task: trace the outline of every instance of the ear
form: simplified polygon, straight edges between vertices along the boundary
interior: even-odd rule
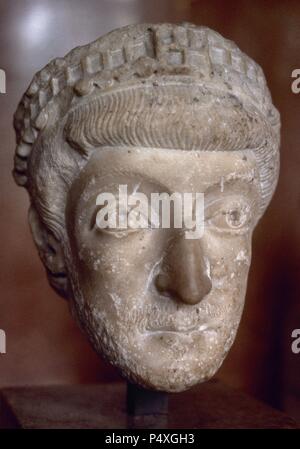
[[[66,299],[70,298],[70,290],[63,255],[60,243],[56,238],[51,231],[48,230],[41,220],[35,208],[31,205],[28,215],[29,223],[34,241],[39,253],[39,255],[45,267],[50,285],[55,289],[55,291]]]

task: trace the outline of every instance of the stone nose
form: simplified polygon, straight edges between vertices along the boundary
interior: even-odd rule
[[[199,240],[186,239],[184,235],[179,237],[168,250],[163,260],[160,271],[155,278],[155,285],[159,292],[166,293],[174,296],[184,303],[192,305],[198,303],[211,291],[212,285],[209,272],[209,264],[204,257],[202,249]]]

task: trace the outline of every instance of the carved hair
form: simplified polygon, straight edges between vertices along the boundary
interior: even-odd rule
[[[261,68],[247,56],[231,41],[225,39],[219,34],[205,27],[197,27],[191,24],[176,25],[166,24],[142,24],[125,27],[108,34],[85,46],[76,48],[62,58],[53,59],[46,67],[36,74],[21,101],[15,114],[15,126],[18,146],[16,150],[14,175],[17,183],[24,186],[28,184],[28,166],[31,153],[40,134],[45,128],[53,126],[60,121],[71,108],[86,100],[86,97],[120,88],[125,85],[144,83],[146,79],[155,82],[165,75],[173,77],[174,81],[182,80],[184,76],[199,84],[233,94],[241,100],[251,102],[274,128],[275,134],[279,135],[280,120],[278,112],[274,106]]]

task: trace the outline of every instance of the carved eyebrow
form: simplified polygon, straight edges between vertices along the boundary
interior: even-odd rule
[[[243,184],[244,186],[248,184],[250,194],[250,190],[255,197],[250,201],[258,207],[261,202],[262,196],[260,182],[254,183],[255,177],[244,176],[246,173],[235,175],[229,178],[228,177],[224,178],[223,183],[221,181],[216,183],[212,185],[206,190],[205,195],[205,207],[214,202],[216,195],[220,193],[220,192],[224,194],[223,199],[237,193],[241,197],[246,197],[245,192],[242,191],[242,189],[236,190],[237,185]],[[226,185],[226,191],[224,190]]]
[[[255,174],[254,169],[244,173],[232,173],[228,175],[224,176],[222,176],[220,180],[209,186],[207,190],[214,189],[219,187],[222,192],[225,186],[231,185],[231,183],[237,183],[241,182],[251,184],[255,179]]]
[[[117,189],[119,185],[127,184],[128,190],[128,194],[131,194],[137,191],[147,194],[147,193],[151,194],[152,189],[156,189],[157,193],[163,192],[172,193],[167,186],[163,184],[158,180],[152,177],[146,175],[137,171],[136,172],[129,169],[122,169],[122,172],[114,168],[109,174],[111,176],[115,175],[121,176],[121,180],[111,180],[108,182],[105,177],[99,176],[98,180],[101,181],[96,183],[98,189],[102,191],[108,191],[113,188],[116,189],[114,193],[118,193]],[[90,179],[85,185],[81,192],[84,192],[90,188],[94,183]]]

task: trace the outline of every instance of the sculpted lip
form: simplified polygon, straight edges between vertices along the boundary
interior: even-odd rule
[[[155,327],[155,326],[146,328],[146,332],[153,333],[165,333],[163,332],[170,333],[188,333],[196,331],[199,332],[203,332],[207,330],[212,330],[215,326],[213,328],[211,323],[207,324],[205,324],[199,325],[200,324],[195,324],[191,326],[179,326],[174,324],[174,325],[159,326]]]
[[[216,329],[219,325],[221,317],[229,310],[225,305],[226,301],[225,301],[220,304],[214,304],[212,308],[210,308],[209,316],[205,313],[201,313],[192,306],[192,310],[184,312],[193,313],[194,317],[192,318],[185,315],[178,316],[176,312],[170,310],[168,314],[166,309],[163,316],[162,310],[159,315],[153,313],[154,311],[152,307],[148,309],[151,317],[147,320],[143,319],[148,312],[144,309],[139,318],[135,317],[140,329],[140,334],[160,332],[179,333],[202,332]],[[217,292],[210,292],[211,295]],[[196,311],[198,315],[194,315]]]

